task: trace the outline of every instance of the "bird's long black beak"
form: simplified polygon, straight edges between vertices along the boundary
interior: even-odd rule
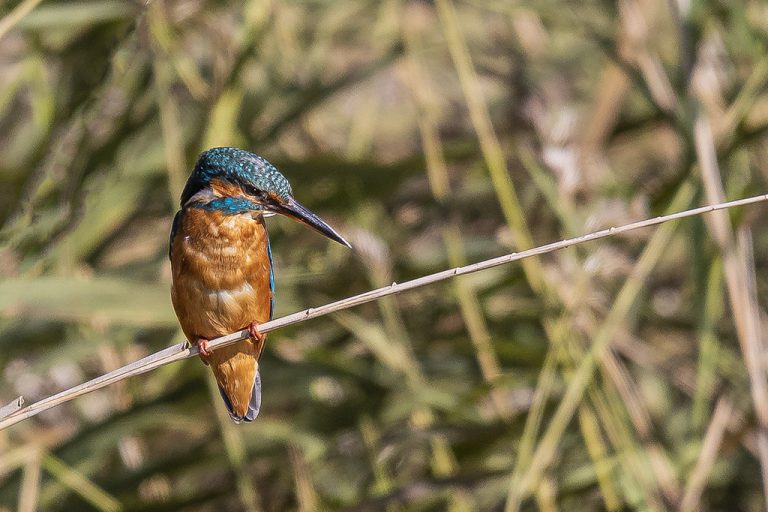
[[[351,245],[329,225],[297,201],[291,197],[285,201],[281,201],[271,207],[276,212],[288,216],[312,228],[327,237],[341,244],[351,248]]]

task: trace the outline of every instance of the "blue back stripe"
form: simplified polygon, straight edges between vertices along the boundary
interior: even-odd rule
[[[269,319],[272,320],[273,316],[275,300],[275,286],[272,254],[270,241],[269,240],[268,234],[266,234],[266,243],[267,253],[269,260],[269,275],[270,283],[269,281],[271,295]]]

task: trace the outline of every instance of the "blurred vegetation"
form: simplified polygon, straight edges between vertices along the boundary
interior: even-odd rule
[[[264,155],[289,177],[298,198],[338,228],[356,248],[350,252],[283,218],[269,220],[277,272],[277,316],[405,279],[640,218],[768,191],[768,8],[764,2],[628,0],[601,2],[444,0],[371,2],[154,0],[146,3],[124,0],[20,1],[0,7],[0,403],[21,395],[32,402],[181,340],[169,299],[168,231],[182,185],[199,151],[214,145],[237,145]],[[764,207],[749,208],[617,237],[440,284],[273,333],[262,361],[264,401],[258,422],[231,425],[202,363],[190,360],[109,387],[0,432],[0,510],[266,510],[764,510],[768,455],[768,396],[762,335],[768,244]]]

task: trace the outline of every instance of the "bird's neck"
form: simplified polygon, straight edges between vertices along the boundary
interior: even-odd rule
[[[219,212],[224,215],[234,215],[251,214],[252,217],[261,216],[263,212],[263,207],[250,199],[241,195],[222,195],[224,191],[214,188],[205,188],[192,196],[184,205],[184,209],[201,209],[212,212]],[[225,191],[231,193],[234,191]]]

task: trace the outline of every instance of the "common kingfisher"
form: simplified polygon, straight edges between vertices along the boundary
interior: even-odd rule
[[[267,336],[258,331],[258,325],[272,318],[274,303],[274,279],[271,250],[264,218],[273,214],[281,214],[299,221],[347,247],[352,247],[334,229],[294,199],[288,181],[274,166],[258,155],[236,148],[222,147],[207,150],[201,154],[182,192],[180,206],[172,225],[169,254],[172,270],[172,302],[183,332],[189,341],[197,346],[201,360],[212,368],[222,397],[233,420],[251,422],[258,416],[261,400],[261,385],[259,359]],[[208,347],[208,340],[248,328],[251,338],[212,351]]]

